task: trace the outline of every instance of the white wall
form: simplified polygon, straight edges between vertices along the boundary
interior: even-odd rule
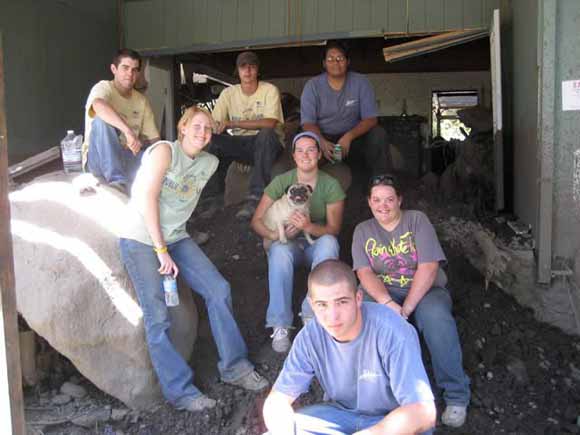
[[[475,90],[484,92],[483,103],[489,107],[490,95],[490,71],[477,71],[475,72],[420,73],[382,74],[372,74],[368,76],[375,90],[380,115],[400,115],[403,107],[403,99],[406,99],[408,115],[421,115],[429,119],[431,110],[431,92],[437,90]],[[300,96],[304,83],[311,77],[301,77],[303,78],[278,79],[270,81],[278,86],[281,92],[289,92],[296,96]]]

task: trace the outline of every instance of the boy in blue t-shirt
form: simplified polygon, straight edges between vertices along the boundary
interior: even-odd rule
[[[337,260],[327,260],[315,267],[308,278],[308,297],[317,321],[307,324],[296,337],[282,370],[264,406],[264,420],[271,434],[309,433],[334,434],[370,434],[370,429],[377,429],[384,433],[418,433],[428,431],[435,425],[436,415],[434,399],[422,361],[417,335],[413,327],[387,307],[376,303],[362,302],[362,293],[358,291],[354,274],[347,265]],[[310,383],[315,375],[325,393],[325,402],[304,408],[295,413],[291,406],[298,396],[308,391]]]

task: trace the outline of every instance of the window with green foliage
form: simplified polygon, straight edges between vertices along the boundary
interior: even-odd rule
[[[479,104],[479,97],[477,91],[469,90],[459,90],[455,91],[432,91],[432,135],[434,138],[439,136],[448,141],[452,139],[463,140],[467,137],[462,132],[470,133],[470,129],[461,122],[458,115],[458,111],[465,108],[476,106]]]

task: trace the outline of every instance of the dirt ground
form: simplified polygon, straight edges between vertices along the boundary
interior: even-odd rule
[[[472,400],[466,424],[462,428],[454,430],[438,425],[436,432],[440,434],[547,434],[580,433],[580,340],[535,320],[531,311],[518,305],[515,300],[494,286],[485,291],[482,275],[472,267],[464,255],[452,246],[443,244],[448,260],[447,271],[454,301],[454,311],[463,347],[464,365],[472,383]],[[35,388],[26,390],[26,413],[32,434],[105,434],[166,435],[189,434],[260,435],[265,430],[261,417],[261,409],[266,393],[252,394],[220,382],[216,366],[217,358],[203,302],[197,298],[200,315],[199,335],[191,363],[196,373],[196,385],[209,396],[218,399],[218,405],[211,411],[191,414],[174,410],[166,404],[151,412],[134,412],[126,409],[123,404],[101,392],[86,380],[62,357],[55,358],[53,371],[47,380]],[[203,248],[231,284],[236,315],[250,352],[250,357],[260,372],[273,383],[284,359],[270,349],[269,333],[263,326],[268,298],[266,260],[260,241],[245,222],[235,221],[233,205],[209,220],[196,219],[191,227],[211,232],[211,239]],[[443,202],[420,188],[418,180],[407,180],[403,207],[424,210],[435,224],[454,216],[469,217],[469,205]],[[355,182],[349,193],[341,238],[341,257],[350,263],[350,243],[355,225],[370,216],[360,183]],[[53,399],[60,385],[71,378],[89,392],[85,397],[62,405],[55,405]],[[305,290],[305,270],[297,274],[295,286],[295,313]],[[321,400],[321,389],[315,385],[310,393],[299,401],[298,406]],[[71,416],[84,413],[93,417],[71,423]],[[429,371],[428,355],[424,356]],[[300,327],[298,317],[294,326]]]

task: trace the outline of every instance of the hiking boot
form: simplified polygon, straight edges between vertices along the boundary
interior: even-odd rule
[[[193,231],[191,235],[192,240],[199,246],[203,245],[209,241],[210,237],[209,233],[205,232],[197,231]]]
[[[268,387],[269,383],[267,379],[266,379],[257,372],[253,371],[234,381],[225,381],[226,383],[243,388],[247,390],[256,392]]]
[[[214,408],[216,404],[216,400],[209,398],[203,394],[193,399],[180,409],[185,410],[191,412],[198,412],[203,410],[208,409]]]
[[[250,219],[253,215],[256,209],[258,202],[258,201],[252,198],[253,199],[247,199],[243,206],[240,209],[236,214],[235,217],[238,219]]]
[[[448,405],[442,415],[441,420],[443,424],[451,427],[458,428],[462,426],[465,423],[467,411],[467,407],[458,405]]]
[[[291,343],[289,337],[289,328],[279,327],[275,327],[272,336],[271,334],[272,342],[272,349],[279,353],[287,353],[291,346]]]

